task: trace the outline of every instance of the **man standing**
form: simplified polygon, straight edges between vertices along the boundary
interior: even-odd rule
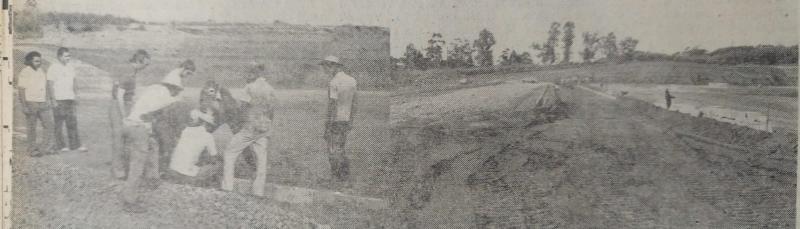
[[[356,112],[357,83],[355,79],[344,72],[343,67],[338,58],[334,56],[327,56],[321,64],[323,66],[325,73],[332,77],[329,83],[329,99],[325,127],[324,137],[327,143],[327,150],[331,167],[331,171],[333,178],[340,182],[347,181],[349,174],[349,162],[345,152],[346,137],[352,127],[353,118]]]
[[[675,97],[671,95],[668,89],[666,89],[665,92],[666,108],[669,109],[670,109],[672,103],[672,99],[676,98]]]
[[[122,129],[122,120],[129,112],[133,104],[133,100],[135,93],[137,75],[149,65],[150,61],[150,56],[145,50],[137,50],[129,61],[133,70],[131,74],[127,74],[120,76],[114,81],[112,91],[112,98],[111,105],[109,109],[110,132],[112,140],[111,155],[111,164],[113,176],[118,179],[123,179],[126,175],[127,167],[124,158],[127,156],[123,150]]]
[[[235,166],[239,155],[250,146],[255,155],[257,163],[256,168],[256,175],[253,185],[253,193],[257,196],[263,196],[266,179],[268,150],[271,131],[271,126],[274,114],[274,107],[277,101],[274,88],[267,82],[263,75],[264,69],[264,65],[258,64],[252,68],[246,77],[248,83],[244,88],[246,96],[243,100],[243,114],[245,120],[240,131],[233,136],[223,155],[224,167],[223,174],[222,189],[229,191],[233,190],[233,183]]]
[[[62,152],[73,150],[87,151],[87,148],[82,146],[78,135],[77,120],[75,113],[76,99],[75,69],[70,63],[71,56],[68,48],[62,47],[57,50],[57,61],[50,66],[47,72],[49,80],[51,79],[53,87],[53,96],[56,102],[54,114],[55,128],[56,149],[60,148]],[[68,144],[64,142],[63,129],[66,124]]]
[[[37,157],[46,154],[52,154],[55,150],[55,145],[52,138],[54,130],[52,107],[53,103],[52,90],[52,83],[42,68],[42,58],[39,52],[34,51],[29,53],[25,57],[25,67],[18,73],[18,95],[20,106],[26,117],[28,148],[31,156]],[[36,129],[39,121],[42,123],[43,131],[42,143],[37,144],[37,133]]]
[[[147,187],[155,189],[160,181],[159,164],[159,156],[157,140],[152,128],[156,113],[172,104],[180,101],[179,93],[183,90],[182,80],[194,74],[195,66],[191,59],[180,64],[180,67],[170,72],[160,83],[148,86],[136,99],[129,114],[123,121],[123,130],[122,134],[125,150],[130,154],[129,167],[129,172],[121,194],[124,211],[137,213],[146,211],[139,200],[140,194],[140,187],[143,180],[147,179]]]

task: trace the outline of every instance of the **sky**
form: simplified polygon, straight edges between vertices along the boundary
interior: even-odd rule
[[[295,24],[332,25],[346,24],[383,26],[390,28],[391,56],[400,56],[409,42],[423,48],[433,32],[441,33],[448,42],[456,38],[476,39],[479,31],[485,27],[494,33],[497,43],[494,47],[496,53],[505,48],[532,52],[530,47],[533,42],[542,43],[546,38],[550,23],[572,21],[576,24],[576,40],[572,50],[579,50],[582,46],[581,33],[588,31],[603,34],[614,32],[619,40],[625,37],[632,37],[640,41],[637,49],[671,54],[691,45],[710,50],[726,46],[767,44],[794,45],[798,43],[798,1],[794,0],[544,0],[537,1],[513,0],[496,1],[484,0],[440,0],[436,1],[412,0],[180,0],[38,0],[39,9],[46,11],[79,12],[125,16],[144,21],[199,21],[214,20],[220,22],[270,22],[277,20]]]

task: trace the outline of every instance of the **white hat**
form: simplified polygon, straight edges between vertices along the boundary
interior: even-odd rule
[[[197,109],[194,109],[190,111],[190,116],[192,120],[192,122],[197,122],[198,120],[199,119],[211,124],[215,124],[214,121],[214,117],[209,114],[203,112]]]
[[[338,57],[334,56],[328,56],[324,58],[324,60],[319,64],[323,65],[328,64],[342,65]]]
[[[181,74],[184,69],[183,68],[179,68],[173,70],[164,77],[161,82],[162,83],[173,85],[178,87],[183,88],[181,80]]]

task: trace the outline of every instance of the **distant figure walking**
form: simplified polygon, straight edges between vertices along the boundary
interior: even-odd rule
[[[329,85],[329,99],[325,127],[324,138],[327,143],[327,149],[333,178],[340,182],[347,181],[349,174],[349,161],[347,157],[345,147],[347,135],[352,128],[353,117],[355,116],[357,105],[357,83],[355,79],[344,72],[343,67],[338,58],[334,56],[328,56],[321,64],[326,72],[331,78]]]
[[[77,102],[76,97],[77,86],[75,82],[76,73],[74,67],[70,62],[71,58],[70,50],[64,47],[57,49],[57,62],[52,63],[47,72],[48,77],[53,83],[53,96],[56,101],[54,115],[56,148],[64,152],[72,150],[87,151],[87,148],[81,145],[80,139],[78,133],[76,111]],[[68,142],[64,142],[63,129],[66,125],[67,138]]]
[[[665,94],[666,108],[669,109],[670,109],[672,103],[672,99],[676,98],[675,97],[671,95],[668,89],[665,90]]]
[[[26,66],[18,73],[18,96],[21,110],[25,114],[27,126],[27,133],[28,149],[31,156],[37,157],[46,154],[52,154],[55,150],[55,145],[53,140],[54,128],[54,122],[52,110],[53,104],[52,82],[42,68],[42,58],[39,52],[34,51],[26,54],[24,63]],[[43,136],[41,143],[37,143],[37,133],[36,129],[39,121],[43,128]]]

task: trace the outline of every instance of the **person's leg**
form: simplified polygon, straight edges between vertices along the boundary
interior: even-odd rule
[[[350,166],[349,159],[347,155],[346,147],[347,134],[348,136],[349,131],[348,129],[344,129],[339,135],[338,143],[337,147],[340,153],[339,152],[341,162],[340,160],[340,173],[342,177],[343,180],[347,180],[349,178],[350,172]]]
[[[160,170],[160,160],[161,156],[158,150],[158,143],[156,138],[154,135],[150,135],[147,139],[147,144],[149,149],[151,149],[146,156],[145,167],[145,172],[144,176],[147,180],[147,188],[152,189],[156,189],[160,184],[160,179],[161,175]]]
[[[28,151],[32,153],[32,157],[33,156],[37,156],[42,153],[38,150],[37,138],[37,130],[36,130],[38,122],[38,116],[37,118],[38,110],[38,106],[34,103],[26,103],[30,113],[25,114],[26,118],[27,140]],[[37,155],[33,155],[35,151]]]
[[[78,133],[77,118],[76,113],[76,109],[74,100],[66,100],[68,105],[65,109],[64,112],[65,119],[67,132],[67,136],[70,149],[74,150],[78,149],[82,147]]]
[[[329,158],[331,177],[331,181],[334,181],[339,179],[339,167],[340,169],[338,157],[336,155],[336,149],[335,132],[333,129],[334,127],[332,126],[330,131],[331,131],[330,135],[327,140],[326,143],[326,148],[327,154]]]
[[[39,115],[40,121],[43,128],[42,141],[40,149],[47,153],[53,153],[57,150],[55,147],[55,142],[53,138],[54,132],[55,134],[54,127],[54,120],[53,111],[50,107],[43,106]]]
[[[199,172],[195,178],[194,185],[201,187],[217,187],[219,184],[219,179],[221,175],[223,165],[220,163],[213,163],[200,166]]]
[[[56,100],[57,106],[54,110],[53,108],[54,120],[54,127],[55,149],[63,149],[67,147],[64,140],[63,128],[65,121],[66,117],[65,115],[66,111],[65,107],[67,104],[65,100]]]
[[[140,188],[144,175],[146,163],[148,156],[152,150],[148,142],[151,135],[149,128],[142,126],[125,126],[123,129],[123,141],[125,144],[124,148],[130,153],[130,167],[127,179],[123,187],[121,194],[122,199],[125,204],[134,205],[138,205]]]
[[[124,157],[126,155],[123,146],[123,139],[122,118],[117,101],[112,101],[109,111],[110,132],[111,140],[111,164],[113,176],[118,179],[122,179],[126,174],[126,165]]]
[[[266,181],[266,177],[268,164],[268,154],[269,138],[265,136],[261,136],[256,140],[252,146],[253,152],[255,154],[257,163],[256,177],[254,178],[253,187],[253,194],[257,196],[264,196],[264,188]]]
[[[339,181],[345,181],[349,174],[349,166],[344,146],[346,138],[346,131],[339,126],[338,126],[333,134],[332,138],[333,142],[333,156],[336,160],[337,168],[336,174]]]
[[[249,127],[245,127],[235,135],[232,138],[226,149],[223,154],[223,178],[221,186],[223,190],[229,191],[233,190],[233,186],[235,167],[236,161],[243,150],[252,144],[253,140],[252,132]]]

